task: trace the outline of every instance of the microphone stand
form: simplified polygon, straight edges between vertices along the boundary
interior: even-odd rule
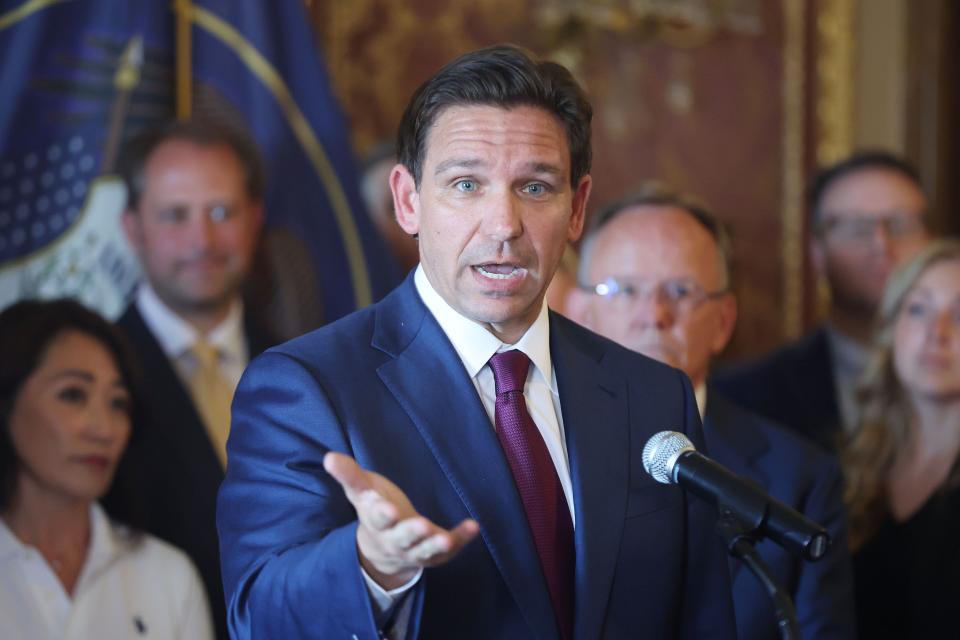
[[[778,584],[769,568],[756,551],[754,546],[758,539],[757,528],[740,518],[727,506],[719,503],[718,508],[719,515],[717,525],[718,532],[724,540],[730,555],[742,561],[761,582],[773,600],[778,629],[783,640],[798,640],[800,636],[795,608],[790,597]]]

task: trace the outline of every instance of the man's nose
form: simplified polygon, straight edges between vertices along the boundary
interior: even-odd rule
[[[487,208],[485,213],[487,233],[492,239],[502,242],[515,238],[522,233],[522,223],[521,206],[514,194],[507,190],[502,193],[491,194],[490,199],[486,204]]]
[[[892,260],[894,256],[894,239],[889,228],[889,224],[887,220],[883,219],[878,219],[875,224],[873,230],[870,240],[872,248],[875,252]]]
[[[638,293],[635,306],[635,312],[641,327],[662,330],[668,328],[674,321],[674,312],[658,289]]]
[[[189,226],[189,240],[193,248],[206,248],[210,245],[214,235],[214,223],[209,216],[201,212],[197,212],[191,219]]]

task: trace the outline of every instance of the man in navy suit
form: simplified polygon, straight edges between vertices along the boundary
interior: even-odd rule
[[[876,310],[889,273],[901,262],[911,257],[929,240],[927,202],[915,169],[903,160],[886,152],[860,151],[819,172],[810,186],[810,257],[816,273],[830,287],[831,303],[828,320],[806,335],[757,360],[716,371],[714,384],[743,406],[791,428],[830,451],[835,451],[844,432],[850,433],[856,426],[855,387],[865,365]]]
[[[567,242],[580,234],[590,187],[590,105],[568,70],[513,47],[499,46],[470,53],[450,63],[416,91],[400,124],[399,161],[389,177],[399,225],[420,240],[420,266],[380,303],[275,349],[251,363],[234,398],[228,469],[217,506],[229,625],[235,638],[539,638],[733,638],[734,629],[725,560],[710,510],[675,486],[659,485],[643,472],[641,454],[648,437],[665,428],[681,429],[703,444],[693,392],[683,373],[630,352],[546,310],[543,296]]]
[[[117,476],[115,494],[126,494],[118,504],[139,504],[141,514],[125,514],[154,534],[184,549],[197,565],[208,591],[218,638],[228,637],[215,522],[216,495],[224,474],[224,448],[232,393],[249,359],[275,343],[241,299],[241,290],[250,270],[262,220],[263,177],[258,153],[252,142],[234,130],[199,122],[175,122],[141,133],[125,143],[119,162],[128,190],[128,204],[122,220],[128,237],[139,258],[145,275],[134,300],[118,321],[131,343],[147,376],[148,421],[138,442],[131,445]],[[213,357],[207,377],[200,375],[204,367],[195,348],[202,344]]]
[[[855,636],[851,571],[841,493],[841,478],[837,462],[799,437],[735,405],[706,383],[711,358],[726,346],[736,321],[736,302],[729,290],[726,236],[720,223],[698,203],[650,182],[626,198],[599,211],[584,244],[579,278],[585,286],[571,297],[571,314],[589,327],[627,347],[684,370],[693,383],[703,419],[704,432],[711,457],[735,473],[757,482],[771,495],[828,528],[834,545],[820,562],[809,564],[769,541],[760,542],[757,549],[781,585],[795,601],[802,638],[851,638]],[[742,639],[774,639],[779,637],[773,603],[758,580],[738,561],[730,561],[738,636]]]

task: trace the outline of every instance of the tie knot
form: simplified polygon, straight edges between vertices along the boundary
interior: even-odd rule
[[[194,343],[191,349],[201,368],[208,369],[218,366],[219,360],[218,349],[208,341],[201,338]]]
[[[523,391],[529,369],[530,361],[526,354],[518,350],[505,351],[492,356],[489,363],[494,375],[496,394],[500,395],[514,391]]]

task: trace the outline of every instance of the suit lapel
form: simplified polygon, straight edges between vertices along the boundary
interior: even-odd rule
[[[829,338],[825,327],[820,327],[815,333],[808,337],[799,349],[794,368],[790,370],[792,381],[788,388],[794,391],[796,406],[806,407],[805,411],[817,425],[815,437],[829,445],[836,434],[841,428],[839,401],[836,390]]]
[[[187,390],[181,382],[168,358],[135,307],[131,306],[118,323],[126,332],[136,347],[145,381],[151,389],[147,399],[162,402],[162,406],[156,405],[147,407],[149,415],[153,418],[152,435],[161,439],[179,452],[181,461],[190,461],[198,469],[203,469],[213,486],[217,486],[223,479],[223,469],[200,417]]]
[[[501,447],[476,390],[449,340],[421,302],[410,277],[402,287],[383,302],[378,310],[373,346],[395,356],[378,369],[378,375],[408,415],[468,512],[480,525],[482,538],[521,611],[537,637],[553,638],[558,636],[552,605],[520,498]]]
[[[710,456],[728,469],[765,487],[769,485],[769,477],[762,463],[764,457],[770,446],[766,435],[757,426],[751,416],[739,408],[714,388],[710,387],[707,394],[707,406],[704,418],[704,431]],[[732,579],[737,580],[743,565],[741,561],[731,558],[729,561]],[[751,574],[748,579],[755,579]]]
[[[600,636],[619,549],[630,483],[627,393],[625,381],[602,367],[603,350],[596,344],[587,344],[580,333],[572,336],[564,319],[551,315],[551,351],[558,382],[573,487],[576,518],[575,542],[576,548],[575,638],[594,638]]]

